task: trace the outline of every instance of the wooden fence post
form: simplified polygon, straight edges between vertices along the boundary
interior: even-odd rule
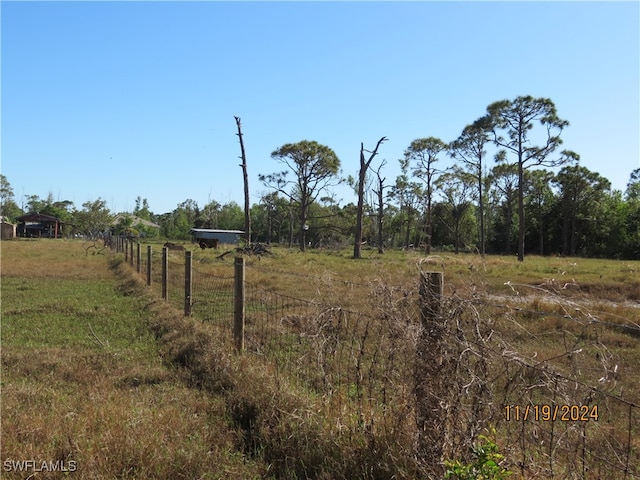
[[[244,279],[245,273],[245,257],[236,257],[234,263],[234,326],[233,330],[236,349],[238,353],[242,353],[244,350],[244,338],[245,316],[245,283]]]
[[[162,297],[164,300],[168,300],[168,248],[163,246],[162,253]]]
[[[152,246],[148,244],[147,249],[147,285],[151,287],[152,279]]]
[[[184,307],[184,316],[191,316],[192,304],[192,251],[185,251],[185,278]]]
[[[445,431],[446,412],[442,411],[441,402],[446,401],[447,382],[451,381],[447,377],[446,369],[442,343],[444,339],[445,328],[442,315],[443,272],[421,272],[420,283],[420,317],[422,328],[417,344],[415,381],[417,437],[417,456],[433,470],[429,473],[441,478],[444,474],[441,464]]]
[[[125,256],[125,263],[128,263],[128,255],[129,249],[127,244],[126,243],[125,239],[122,239],[122,243]]]
[[[133,241],[129,241],[130,253],[129,258],[130,264],[133,268],[134,262],[134,243]]]
[[[141,272],[141,244],[138,242],[136,242],[136,269],[138,274],[142,273]]]

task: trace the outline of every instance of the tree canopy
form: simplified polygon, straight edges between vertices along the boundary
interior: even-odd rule
[[[340,160],[332,149],[315,141],[304,140],[297,143],[284,145],[272,152],[270,156],[286,166],[289,170],[259,176],[260,180],[267,186],[275,189],[285,195],[298,206],[300,225],[299,245],[303,252],[306,247],[307,215],[311,205],[325,189],[335,179],[340,167]],[[292,180],[286,179],[290,170],[296,177]]]

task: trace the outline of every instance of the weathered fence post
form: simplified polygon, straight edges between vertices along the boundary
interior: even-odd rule
[[[151,287],[152,279],[152,246],[148,244],[147,249],[147,285]]]
[[[134,262],[134,243],[133,241],[129,241],[130,253],[129,258],[130,264],[133,268]]]
[[[162,297],[164,300],[168,300],[168,248],[163,246],[162,253]]]
[[[245,306],[245,284],[244,280],[245,272],[245,257],[236,257],[234,263],[234,276],[235,280],[234,285],[234,326],[233,330],[236,349],[238,353],[242,353],[244,349]]]
[[[185,251],[185,277],[184,308],[184,316],[191,316],[192,304],[192,251]]]
[[[141,244],[138,242],[136,242],[136,269],[138,274],[142,273],[141,272]]]
[[[442,402],[446,402],[446,385],[450,380],[447,376],[443,354],[443,344],[445,329],[442,312],[443,274],[439,272],[421,272],[420,285],[420,317],[422,328],[417,345],[417,353],[415,379],[417,438],[417,456],[433,470],[429,473],[441,478],[444,474],[441,465],[445,432],[445,423],[446,415],[442,408]]]
[[[122,243],[125,256],[125,263],[128,263],[128,255],[129,249],[127,244],[126,243],[125,239],[122,239]]]

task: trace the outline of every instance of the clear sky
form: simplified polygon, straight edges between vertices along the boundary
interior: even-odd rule
[[[376,160],[388,160],[384,175],[391,184],[399,173],[398,160],[413,139],[432,136],[451,142],[494,101],[525,95],[552,98],[560,117],[571,123],[563,133],[564,147],[578,153],[584,166],[608,178],[616,189],[624,190],[632,169],[639,168],[640,66],[639,2],[281,2],[1,2],[2,171],[13,187],[18,206],[26,194],[73,201],[79,209],[83,202],[102,197],[113,211],[132,211],[136,196],[148,199],[152,212],[166,213],[188,198],[202,206],[210,201],[243,203],[243,185],[234,115],[241,116],[248,162],[252,204],[268,191],[258,180],[258,174],[283,170],[270,153],[281,145],[307,139],[330,146],[340,158],[344,175],[357,175],[360,142],[371,149],[382,135],[388,137]],[[335,189],[341,205],[357,200],[349,187]],[[453,162],[443,156],[442,167]]]

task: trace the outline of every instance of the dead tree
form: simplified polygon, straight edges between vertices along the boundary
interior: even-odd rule
[[[377,154],[378,149],[383,142],[387,140],[387,137],[382,137],[378,142],[375,148],[371,154],[368,160],[365,160],[363,143],[361,143],[360,158],[360,167],[358,183],[358,203],[357,208],[356,231],[354,245],[354,253],[353,257],[357,259],[361,258],[361,251],[363,227],[364,190],[367,170],[368,170],[372,161]]]
[[[241,150],[241,157],[242,162],[240,165],[243,171],[244,189],[244,219],[245,241],[246,246],[251,244],[251,230],[250,207],[248,177],[246,159],[243,137],[241,129],[241,121],[240,117],[234,116],[236,122]]]
[[[376,194],[378,202],[377,228],[378,244],[378,254],[384,254],[383,237],[384,211],[384,196],[383,191],[385,187],[384,182],[386,178],[382,178],[380,172],[382,168],[386,163],[384,159],[376,171],[376,174],[378,182],[378,189],[374,189],[374,193]]]

